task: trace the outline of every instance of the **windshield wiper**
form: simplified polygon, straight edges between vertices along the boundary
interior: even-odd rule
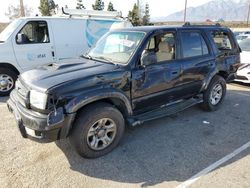
[[[93,59],[90,55],[87,54],[79,56],[81,57],[92,60]]]
[[[98,61],[98,59],[107,63],[113,64],[117,65],[117,63],[114,63],[116,62],[112,59],[107,57],[101,56],[95,56],[97,57],[93,57],[93,59],[97,59]]]

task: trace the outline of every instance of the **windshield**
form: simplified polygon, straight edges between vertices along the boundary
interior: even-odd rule
[[[94,59],[98,59],[106,61],[113,63],[123,64],[127,64],[130,58],[137,48],[143,38],[145,34],[142,32],[126,32],[116,31],[118,32],[113,32],[109,33],[99,40],[95,46],[91,49],[88,55],[92,58]]]
[[[250,38],[246,39],[240,42],[239,45],[243,52],[244,51],[250,51]]]
[[[247,36],[238,35],[237,37],[236,35],[236,39],[239,40],[243,40],[249,37]]]
[[[18,19],[14,21],[7,26],[0,34],[0,41],[3,42],[7,40],[14,31],[19,25],[22,21],[22,19]]]

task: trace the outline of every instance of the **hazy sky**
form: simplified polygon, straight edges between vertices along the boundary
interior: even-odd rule
[[[177,11],[183,10],[184,8],[184,4],[185,0],[140,0],[144,5],[147,1],[149,4],[151,17],[157,17],[166,16]],[[109,1],[112,1],[114,5],[114,8],[119,11],[122,11],[124,17],[127,16],[129,10],[131,10],[136,0],[108,0],[104,0],[106,6],[107,5]],[[9,20],[6,18],[5,14],[8,10],[9,5],[17,5],[19,2],[19,0],[0,0],[0,7],[1,5],[0,12],[0,22],[5,22]],[[33,15],[39,13],[38,9],[36,8],[39,6],[40,0],[23,0],[25,5],[33,9]],[[76,4],[76,0],[54,0],[57,5],[58,3],[59,7],[61,7],[66,5],[70,8],[75,8]],[[207,2],[212,1],[210,0],[188,0],[188,7],[193,6],[198,6]],[[94,0],[83,0],[84,5],[88,9],[92,9],[92,4],[96,1]]]

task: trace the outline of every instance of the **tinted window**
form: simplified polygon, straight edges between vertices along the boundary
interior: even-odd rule
[[[20,44],[38,43],[49,43],[49,36],[47,23],[44,21],[30,21],[20,30],[16,38],[17,39],[17,43]],[[21,34],[22,36],[22,42],[19,42],[19,38]]]
[[[201,35],[197,32],[182,32],[181,35],[182,41],[182,45],[183,57],[186,58],[191,57],[200,56],[208,54],[208,48],[205,41]]]
[[[231,42],[227,33],[222,31],[214,31],[211,33],[215,43],[219,51],[231,50],[232,48]]]

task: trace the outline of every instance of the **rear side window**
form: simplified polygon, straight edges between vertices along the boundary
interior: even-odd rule
[[[208,47],[202,35],[198,32],[189,32],[183,31],[185,32],[181,32],[182,47],[183,57],[184,58],[200,56],[205,55],[209,53]]]
[[[43,21],[29,21],[31,22],[27,22],[25,26],[19,31],[16,37],[16,40],[17,44],[23,44],[42,43],[48,43],[50,42],[48,30],[47,22]]]
[[[211,34],[214,41],[219,51],[231,50],[232,49],[232,45],[228,34],[226,32],[220,31],[212,31],[212,33]]]

